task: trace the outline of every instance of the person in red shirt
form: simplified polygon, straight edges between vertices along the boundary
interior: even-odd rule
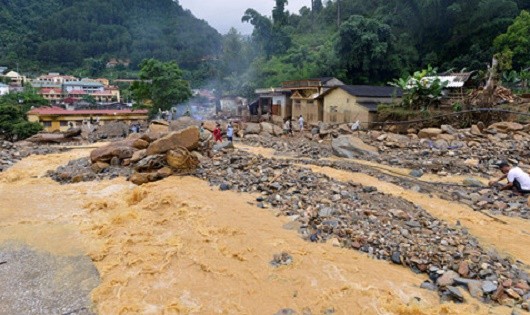
[[[216,142],[222,142],[222,132],[220,128],[220,124],[217,124],[216,127],[213,132],[214,140]]]

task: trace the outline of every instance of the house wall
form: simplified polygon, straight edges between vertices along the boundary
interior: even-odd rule
[[[324,113],[323,108],[323,103],[319,100],[310,101],[306,100],[293,100],[292,110],[292,114],[293,120],[301,115],[302,115],[307,123],[312,123],[324,120],[323,113]]]
[[[366,107],[362,106],[357,103],[358,99],[341,89],[336,89],[324,96],[324,122],[329,123],[343,123],[354,122],[358,120],[362,122],[368,122],[373,121],[375,115],[370,115],[369,111]],[[362,101],[368,101],[365,97]]]
[[[335,89],[324,96],[324,122],[329,123],[346,123],[358,121],[365,123],[363,127],[367,127],[367,122],[371,122],[375,121],[377,115],[375,113],[371,113],[367,108],[359,104],[363,102],[382,103],[388,103],[399,102],[401,98],[383,97],[357,97],[353,96],[341,89]]]
[[[291,100],[286,96],[288,95],[280,95],[276,96],[272,96],[272,104],[274,105],[278,105],[278,103],[281,107],[280,122],[281,122],[286,118],[291,116],[292,114],[292,104]]]
[[[145,121],[148,119],[147,115],[141,114],[134,114],[130,115],[115,115],[110,116],[84,115],[69,115],[65,116],[53,115],[28,115],[28,121],[33,122],[38,122],[42,124],[45,132],[66,131],[69,129],[68,123],[71,122],[73,123],[75,127],[80,127],[84,120],[89,121],[91,116],[95,120],[98,116],[100,120],[100,124],[103,124],[114,121],[121,121],[129,124],[134,121]]]

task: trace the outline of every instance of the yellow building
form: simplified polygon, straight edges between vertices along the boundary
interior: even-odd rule
[[[79,127],[84,123],[90,123],[88,122],[103,124],[114,121],[121,121],[130,124],[131,122],[142,121],[146,121],[148,118],[148,110],[142,110],[68,110],[58,107],[41,107],[30,110],[27,114],[29,122],[38,122],[42,124],[45,131],[50,132],[61,131],[65,131],[72,127]]]
[[[329,89],[317,98],[322,104],[322,121],[328,123],[347,123],[359,121],[366,127],[371,122],[375,121],[377,114],[377,108],[379,104],[387,104],[399,102],[402,96],[402,91],[394,87],[382,86],[343,85]]]
[[[332,77],[324,77],[320,78],[301,80],[282,82],[282,89],[286,89],[291,91],[290,99],[292,104],[292,117],[295,118],[301,115],[304,117],[305,121],[309,123],[314,122],[323,121],[324,117],[324,105],[320,96],[330,89],[338,86],[342,86],[344,83],[337,79]]]

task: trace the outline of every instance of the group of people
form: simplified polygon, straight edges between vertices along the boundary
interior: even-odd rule
[[[214,142],[223,142],[223,134],[220,123],[217,123],[215,128],[212,133],[213,134]],[[227,139],[229,142],[233,142],[234,130],[234,128],[232,122],[227,123],[226,132]],[[205,131],[204,123],[201,123],[200,128],[200,132],[202,135]]]
[[[284,132],[284,134],[292,136],[293,134],[294,136],[292,122],[291,118],[287,118],[284,122],[283,128]],[[298,119],[298,121],[299,131],[302,132],[304,131],[304,123],[305,123],[304,119],[302,115],[300,115]]]

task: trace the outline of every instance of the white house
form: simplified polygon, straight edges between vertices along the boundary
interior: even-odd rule
[[[5,84],[1,83],[0,84],[0,96],[5,95],[9,93],[9,86]]]
[[[104,89],[104,85],[99,82],[79,81],[71,81],[69,82],[64,82],[62,86],[63,86],[63,91],[65,94],[69,94],[73,91],[84,91],[84,93],[89,94],[93,94],[97,92],[102,92],[106,89]]]

